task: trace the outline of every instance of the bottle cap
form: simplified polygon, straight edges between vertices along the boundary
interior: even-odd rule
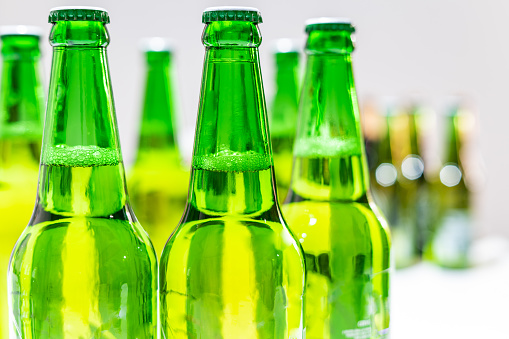
[[[380,107],[379,114],[384,117],[396,116],[401,114],[401,111],[399,106],[400,104],[400,99],[396,96],[389,95],[385,95],[380,98]]]
[[[48,20],[49,23],[54,23],[58,21],[95,21],[102,22],[107,24],[110,23],[110,19],[108,13],[105,9],[99,7],[77,6],[66,6],[62,7],[56,7],[51,9]]]
[[[42,35],[42,30],[38,27],[34,26],[18,25],[14,25],[10,26],[1,26],[0,29],[0,36],[6,36],[19,35],[39,37]]]
[[[305,23],[306,29],[305,27],[306,34],[314,30],[335,31],[347,31],[352,33],[355,32],[355,28],[352,24],[350,18],[341,18],[324,17],[318,18],[308,19]]]
[[[170,39],[159,37],[152,37],[148,38],[145,38],[140,41],[140,47],[142,51],[147,52],[172,52],[174,49],[174,44],[172,40]]]
[[[274,45],[273,51],[277,54],[282,53],[298,53],[301,49],[299,45],[293,40],[288,38],[282,38],[276,40],[273,45]]]
[[[251,7],[222,6],[218,7],[211,7],[207,8],[203,11],[202,18],[202,23],[209,23],[215,21],[247,21],[255,23],[263,23],[260,11],[258,9]]]

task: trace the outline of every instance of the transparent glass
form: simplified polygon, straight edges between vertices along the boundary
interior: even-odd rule
[[[174,84],[171,77],[172,71],[172,53],[168,51],[146,51],[147,74],[142,117],[140,132],[139,146],[135,162],[128,175],[128,186],[132,205],[140,222],[149,234],[157,254],[161,253],[169,235],[177,225],[184,211],[190,172],[184,168],[176,142],[176,108]]]
[[[0,228],[0,293],[2,297],[0,303],[0,339],[7,339],[9,335],[9,319],[8,304],[4,298],[7,294],[7,282],[5,275],[8,269],[9,258],[18,238],[29,221],[34,204],[34,197],[36,192],[42,132],[42,117],[44,101],[39,62],[40,58],[39,37],[24,35],[6,35],[1,37],[2,47],[2,70],[0,90],[0,210],[4,226]]]
[[[368,173],[359,121],[359,116],[350,55],[354,47],[348,31],[328,31],[314,30],[309,33],[306,48],[307,62],[299,109],[299,122],[294,149],[294,164],[289,196],[283,206],[283,212],[289,225],[303,247],[305,255],[307,275],[306,298],[306,338],[318,339],[339,338],[389,338],[389,294],[390,238],[387,224],[370,198]]]
[[[53,58],[36,203],[31,220],[19,239],[12,254],[8,279],[12,330],[12,338],[155,338],[157,331],[157,265],[155,253],[148,237],[137,221],[129,206],[106,56],[107,32],[103,23],[86,21],[59,21],[54,24],[49,38],[53,48]]]
[[[162,254],[160,269],[160,295],[162,338],[303,338],[303,299],[305,280],[303,256],[300,247],[283,220],[275,195],[274,178],[258,50],[261,39],[257,26],[251,22],[215,21],[206,26],[202,37],[206,50],[188,200],[185,213],[178,227],[171,236]]]

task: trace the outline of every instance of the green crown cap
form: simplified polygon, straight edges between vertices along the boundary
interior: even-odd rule
[[[16,25],[12,25],[14,26],[1,26],[0,29],[0,35],[1,37],[6,36],[31,36],[39,38],[42,34],[42,30],[38,27],[34,26]]]
[[[71,6],[69,7],[60,7],[52,8],[49,15],[48,22],[50,23],[54,23],[58,21],[95,21],[102,22],[107,24],[110,23],[110,19],[108,13],[105,9],[99,7],[77,6]]]
[[[350,19],[346,18],[337,18],[323,17],[321,18],[316,18],[310,19],[305,22],[306,27],[305,29],[306,33],[316,30],[333,31],[347,31],[352,33],[355,32],[355,28],[352,24]]]
[[[242,7],[223,6],[219,7],[211,7],[207,8],[203,11],[202,18],[202,23],[209,23],[215,21],[246,21],[251,22],[256,24],[263,22],[260,11],[258,9],[251,7]]]

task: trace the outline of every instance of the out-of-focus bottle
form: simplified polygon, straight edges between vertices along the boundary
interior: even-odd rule
[[[384,117],[380,112],[377,103],[374,98],[368,97],[361,101],[363,103],[360,112],[361,122],[361,126],[365,142],[366,157],[371,179],[375,178],[375,172],[378,161],[378,149],[386,131]]]
[[[442,165],[433,186],[432,193],[435,210],[425,254],[426,258],[444,267],[453,268],[464,268],[469,266],[469,251],[472,235],[472,222],[473,216],[471,187],[476,185],[474,173],[469,173],[469,166],[467,145],[471,136],[474,125],[474,118],[471,112],[467,110],[459,104],[455,104],[450,110],[446,117],[445,132],[444,155]]]
[[[89,7],[58,7],[50,11],[49,22],[53,23],[49,40],[53,48],[53,57],[42,150],[38,190],[35,207],[30,221],[17,242],[12,254],[8,274],[9,301],[12,331],[11,338],[135,338],[154,339],[157,333],[157,261],[155,252],[146,233],[139,224],[129,205],[107,60],[106,47],[109,42],[109,35],[105,25],[109,22],[109,15],[104,9]]]
[[[270,122],[270,131],[273,150],[274,168],[278,194],[278,201],[283,202],[286,197],[291,179],[292,163],[292,153],[297,121],[299,82],[299,50],[296,44],[290,39],[280,39],[276,41],[276,47],[274,55],[275,59],[275,94],[272,101],[269,112]]]
[[[178,223],[184,211],[189,177],[189,172],[183,166],[177,143],[177,114],[176,93],[173,77],[173,54],[170,43],[166,40],[161,38],[152,38],[144,41],[144,46],[147,65],[147,73],[140,132],[139,145],[134,165],[131,169],[128,178],[128,186],[132,205],[140,222],[148,233],[154,245],[156,252],[159,256],[170,233]]]
[[[390,239],[388,226],[369,196],[369,177],[359,119],[358,107],[350,54],[354,49],[352,34],[355,30],[349,19],[335,18],[321,18],[308,21],[306,28],[308,35],[306,46],[307,62],[299,108],[299,121],[294,150],[294,163],[289,195],[283,207],[283,211],[288,224],[301,243],[305,253],[307,276],[305,313],[307,338],[318,339],[347,338],[389,338],[389,317]]]
[[[42,116],[44,109],[44,99],[40,73],[40,54],[39,43],[41,30],[35,26],[5,26],[0,28],[2,62],[0,92],[0,211],[3,225],[0,229],[0,339],[8,339],[8,305],[6,301],[7,289],[5,276],[7,271],[10,255],[17,240],[30,219],[34,204],[34,198],[36,193],[42,132]]]
[[[393,162],[398,171],[398,183],[401,187],[400,224],[400,229],[405,230],[401,237],[407,240],[397,241],[398,233],[394,234],[395,251],[401,253],[395,258],[400,258],[396,262],[397,267],[406,267],[418,261],[422,253],[424,235],[429,226],[430,221],[429,186],[425,176],[425,162],[423,154],[424,134],[428,113],[423,106],[413,104],[390,119],[391,138]],[[398,249],[398,242],[404,248]]]
[[[258,25],[262,19],[258,9],[246,7],[212,7],[203,12],[202,20],[206,25],[201,39],[206,48],[188,199],[184,216],[163,250],[160,266],[160,297],[162,338],[227,338],[300,339],[305,337],[303,318],[303,303],[305,284],[304,258],[300,246],[282,218],[274,190],[272,153],[268,130],[258,48],[262,41]]]
[[[412,152],[411,138],[412,134],[410,126],[411,120],[408,115],[403,115],[396,105],[396,101],[392,98],[384,98],[384,106],[380,114],[383,117],[381,123],[384,132],[377,149],[377,161],[372,178],[374,199],[386,217],[391,229],[392,243],[392,254],[397,268],[403,268],[416,263],[419,259],[417,218],[416,213],[417,185],[402,174],[402,164],[406,157]],[[404,152],[400,152],[401,148],[406,148]],[[408,169],[406,169],[406,174],[408,177]]]

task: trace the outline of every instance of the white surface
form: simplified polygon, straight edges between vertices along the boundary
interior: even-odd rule
[[[421,263],[410,268],[396,271],[392,276],[391,303],[391,339],[474,339],[509,338],[507,327],[508,320],[509,288],[509,253],[506,240],[494,239],[487,239],[481,244],[483,248],[477,257],[481,260],[477,267],[465,270],[448,270],[437,267],[429,263]]]

